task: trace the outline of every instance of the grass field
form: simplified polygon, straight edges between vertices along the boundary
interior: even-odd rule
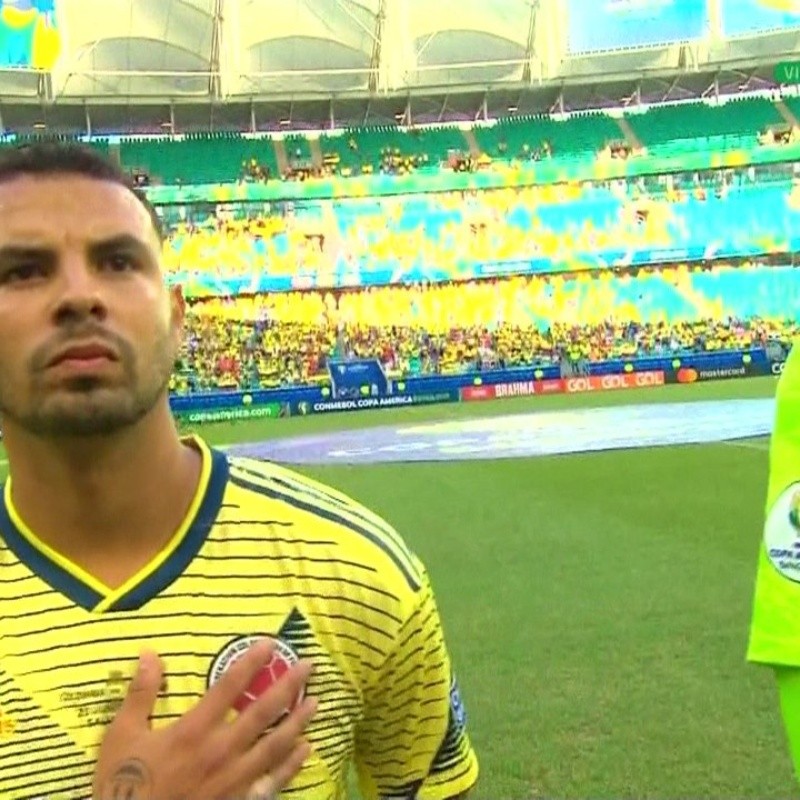
[[[531,798],[798,798],[785,747],[771,674],[744,661],[767,474],[766,439],[743,442],[498,461],[322,467],[305,470],[375,508],[397,527],[429,566],[469,714],[469,724],[483,770],[475,800],[521,800]],[[227,443],[371,425],[595,405],[771,396],[774,378],[587,396],[562,396],[208,426],[200,431],[212,442]]]

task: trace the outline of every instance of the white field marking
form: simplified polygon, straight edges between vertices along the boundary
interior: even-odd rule
[[[764,452],[769,452],[769,441],[751,441],[744,439],[742,440],[728,440],[719,442],[719,443],[727,446]]]

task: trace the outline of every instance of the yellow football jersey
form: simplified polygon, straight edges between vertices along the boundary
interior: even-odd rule
[[[191,439],[203,456],[202,478],[186,519],[162,553],[124,585],[112,591],[41,543],[14,510],[8,481],[0,509],[0,799],[5,800],[87,800],[91,795],[91,779],[101,737],[124,696],[142,647],[158,651],[165,665],[165,684],[157,703],[153,725],[170,724],[195,704],[253,636],[273,636],[287,659],[308,658],[315,666],[306,691],[319,699],[319,710],[307,733],[314,753],[283,797],[313,800],[342,800],[350,763],[356,763],[363,797],[445,799],[466,791],[477,781],[478,763],[466,732],[464,711],[445,645],[436,606],[425,568],[387,523],[346,496],[276,464],[230,456]]]

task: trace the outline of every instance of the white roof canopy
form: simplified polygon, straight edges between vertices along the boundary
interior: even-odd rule
[[[555,108],[559,91],[585,92],[587,86],[658,81],[705,89],[718,70],[735,71],[741,84],[761,66],[760,80],[769,82],[766,66],[789,57],[800,45],[798,30],[728,41],[711,34],[703,42],[573,57],[568,54],[565,9],[571,0],[56,0],[56,17],[61,37],[61,54],[51,72],[0,70],[0,108],[5,119],[8,105],[31,103],[46,108],[97,106],[224,107],[217,116],[240,119],[248,105],[279,106],[283,117],[302,104],[310,115],[327,121],[329,106],[393,104],[392,119],[411,100],[425,106],[427,116],[441,117],[446,106],[469,106],[473,119],[490,94],[516,106],[525,93],[545,94]]]

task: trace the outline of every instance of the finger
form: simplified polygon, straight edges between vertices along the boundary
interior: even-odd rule
[[[272,770],[266,778],[272,782],[271,790],[276,794],[284,789],[294,778],[301,770],[303,766],[311,754],[312,749],[309,743],[305,740],[300,740],[295,746],[287,758],[285,758],[281,764]]]
[[[230,796],[229,787],[249,787],[255,778],[266,773],[271,765],[277,764],[290,753],[316,712],[318,704],[316,698],[306,698],[270,731],[266,732],[267,725],[263,722],[264,714],[250,713],[255,705],[268,695],[279,696],[277,684],[265,692],[241,717],[247,716],[243,724],[240,718],[230,725],[218,729],[212,737],[208,739],[201,759],[206,768],[207,774],[216,776],[222,790]],[[259,736],[265,732],[264,740],[268,741],[267,747],[259,750],[260,756],[253,757],[254,743]],[[266,717],[274,718],[274,711]],[[285,675],[280,681],[288,682]]]
[[[273,788],[273,782],[270,776],[265,776],[250,787],[246,795],[245,800],[273,800],[277,797],[277,793]]]
[[[294,750],[304,731],[317,709],[317,702],[315,698],[307,698],[289,715],[272,730],[244,752],[236,768],[239,779],[249,782],[266,773],[273,773]]]
[[[287,731],[279,728],[262,739],[257,746],[235,760],[228,758],[218,769],[207,773],[204,789],[207,797],[250,797],[258,790],[257,796],[264,795],[271,797],[285,787],[301,769],[311,749],[301,737],[287,735]]]
[[[311,747],[307,741],[294,739],[290,744],[289,748],[279,755],[274,752],[260,753],[255,749],[247,756],[252,760],[245,767],[248,771],[255,770],[248,779],[248,783],[254,782],[247,796],[248,800],[273,800],[299,773],[311,753]],[[266,741],[262,741],[258,747],[266,746]]]
[[[231,726],[231,745],[237,752],[248,747],[265,731],[281,719],[288,709],[292,709],[311,672],[311,663],[302,660],[295,665],[272,686],[257,698],[245,709]],[[304,712],[298,716],[293,714],[293,719],[305,719]],[[304,701],[305,710],[308,711],[309,705]]]
[[[247,800],[274,800],[280,791],[287,786],[300,771],[303,765],[311,753],[311,748],[307,741],[300,740],[282,763],[266,775],[257,780],[251,787],[247,795]]]
[[[210,689],[199,703],[183,717],[185,723],[202,730],[217,724],[224,719],[236,700],[245,690],[258,672],[271,658],[276,644],[270,639],[263,639],[254,644],[230,666],[216,684]]]
[[[163,666],[158,654],[146,650],[141,652],[137,666],[136,672],[129,686],[125,697],[116,716],[116,720],[123,720],[133,724],[149,726],[149,722],[161,687],[163,672]]]

